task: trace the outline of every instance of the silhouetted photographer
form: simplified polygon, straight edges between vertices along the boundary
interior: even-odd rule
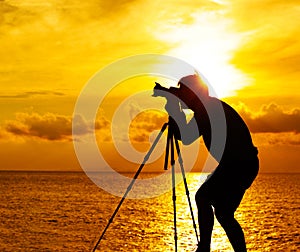
[[[236,111],[226,103],[216,98],[209,96],[208,89],[200,77],[196,74],[187,76],[181,79],[178,84],[178,88],[173,87],[169,89],[164,88],[157,83],[154,89],[154,96],[163,96],[168,100],[165,109],[176,124],[176,129],[174,133],[176,139],[181,140],[183,144],[190,144],[202,136],[205,144],[209,152],[219,163],[214,171],[201,186],[196,194],[196,202],[198,209],[198,217],[200,233],[200,241],[196,252],[205,252],[210,251],[211,238],[214,222],[214,214],[221,225],[224,229],[235,252],[242,252],[246,251],[246,247],[244,235],[242,228],[234,217],[234,214],[242,199],[246,190],[251,185],[258,173],[259,168],[258,153],[257,148],[253,145],[250,133],[245,123]],[[221,105],[226,121],[224,132],[226,133],[226,141],[222,150],[222,156],[218,151],[218,146],[213,146],[212,141],[212,137],[219,137],[217,133],[212,130],[217,123],[219,115],[217,111]],[[193,117],[188,123],[182,108],[190,108],[194,113]]]

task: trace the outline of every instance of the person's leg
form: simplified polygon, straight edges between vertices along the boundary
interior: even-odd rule
[[[198,218],[200,233],[200,243],[198,244],[198,248],[196,252],[209,252],[210,250],[211,238],[214,222],[214,216],[213,209],[210,202],[211,200],[209,196],[209,192],[208,188],[204,183],[197,192],[196,195],[196,202],[198,210]]]
[[[239,186],[235,186],[233,181],[227,185],[227,191],[223,190],[215,205],[214,204],[215,210],[215,215],[218,221],[225,231],[230,242],[234,250],[240,252],[246,252],[246,246],[244,234],[242,229],[238,221],[234,218],[234,214],[240,203],[246,190],[240,188]]]
[[[244,234],[242,229],[240,225],[236,219],[234,217],[234,213],[230,213],[222,212],[222,210],[218,209],[216,209],[215,214],[218,221],[225,231],[232,246],[235,252],[245,252],[247,251],[246,246]]]

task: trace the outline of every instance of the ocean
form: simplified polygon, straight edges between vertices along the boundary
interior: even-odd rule
[[[95,185],[84,173],[78,172],[0,172],[0,251],[91,251],[119,202],[121,198],[110,194]],[[242,202],[236,213],[236,217],[244,229],[248,251],[300,251],[300,174],[259,174],[253,185],[248,189]],[[170,191],[158,197],[145,199],[126,199],[123,203],[100,244],[98,251],[174,251],[174,231],[172,192]],[[178,251],[194,251],[196,243],[196,238],[191,219],[184,187],[181,183],[176,187],[177,197],[177,217]],[[215,221],[212,242],[212,251],[232,251],[231,245],[219,224]],[[194,196],[200,184],[200,173],[188,173],[187,179],[195,217],[197,218]]]

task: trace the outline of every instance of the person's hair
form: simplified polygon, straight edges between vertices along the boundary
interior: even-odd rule
[[[198,74],[193,74],[195,75],[189,75],[184,77],[180,79],[178,83],[180,87],[179,96],[179,98],[183,101],[187,103],[188,101],[197,97],[200,98],[205,98],[209,96],[209,91],[207,86]]]

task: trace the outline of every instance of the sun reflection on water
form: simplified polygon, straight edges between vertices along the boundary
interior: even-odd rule
[[[0,178],[0,189],[6,194],[0,194],[0,231],[1,235],[0,244],[0,251],[91,251],[100,234],[121,199],[103,191],[95,185],[82,173],[50,173],[2,172]],[[261,174],[247,192],[236,213],[236,217],[244,230],[248,251],[299,251],[300,196],[299,174]],[[126,199],[106,233],[99,247],[99,251],[111,252],[118,251],[174,251],[174,232],[172,191],[155,198],[141,199]],[[184,187],[182,182],[176,188],[177,202],[178,251],[190,252],[195,250],[196,240]],[[213,232],[212,241],[212,252],[221,251],[233,251],[224,231],[216,220]],[[202,181],[200,174],[189,173],[187,177],[193,210],[197,221],[197,210],[194,200],[194,196]]]

